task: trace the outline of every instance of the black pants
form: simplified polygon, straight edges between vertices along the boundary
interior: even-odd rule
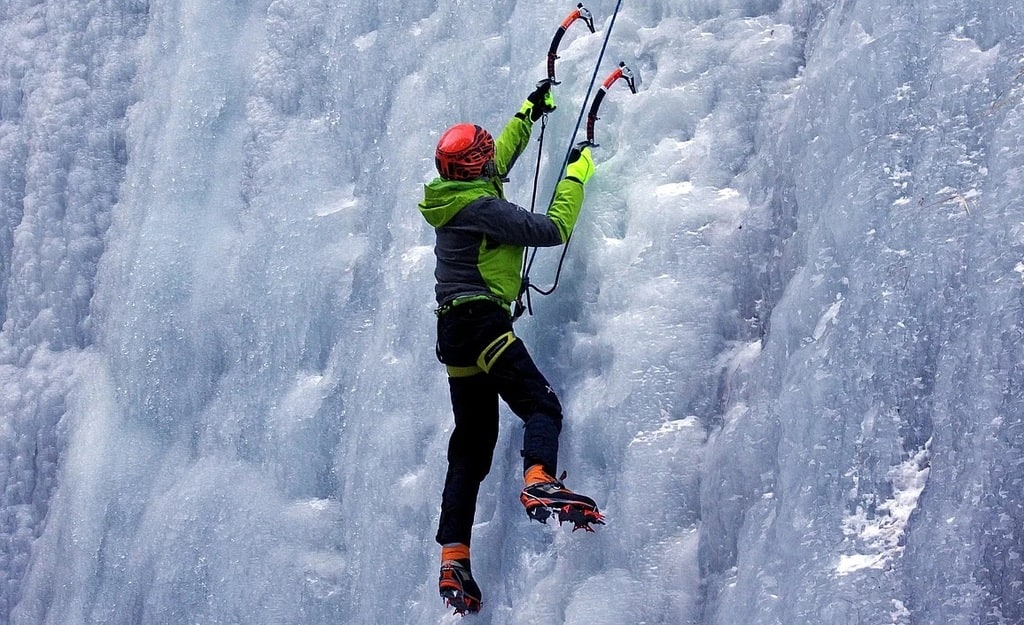
[[[442,498],[440,521],[436,541],[441,544],[461,543],[469,545],[480,483],[489,471],[498,434],[498,401],[499,395],[525,424],[522,453],[525,468],[541,463],[551,476],[557,469],[558,441],[562,419],[561,405],[544,377],[537,368],[522,341],[515,337],[493,361],[484,364],[486,371],[476,369],[481,354],[499,338],[512,332],[511,316],[499,305],[485,300],[456,306],[438,319],[437,353],[439,360],[449,367],[449,383],[455,426],[448,445],[448,468]]]

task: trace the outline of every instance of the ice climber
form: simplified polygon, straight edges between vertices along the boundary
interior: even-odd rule
[[[562,419],[561,403],[513,330],[510,308],[520,292],[524,247],[556,246],[568,241],[583,203],[584,185],[595,170],[589,146],[574,150],[547,214],[533,213],[504,199],[504,178],[528,144],[534,122],[555,108],[549,82],[533,91],[495,141],[485,129],[469,123],[456,124],[443,133],[436,147],[435,162],[439,176],[425,186],[419,209],[436,234],[437,357],[447,368],[454,422],[447,453],[448,463],[436,540],[441,546],[440,594],[457,613],[477,612],[481,605],[481,593],[469,566],[471,534],[480,483],[489,471],[499,427],[499,396],[525,424],[522,448],[525,485],[520,498],[530,516],[542,521],[554,510],[576,516],[578,527],[601,518],[593,499],[569,491],[555,476]]]

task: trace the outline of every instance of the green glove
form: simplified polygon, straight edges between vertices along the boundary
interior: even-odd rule
[[[594,164],[591,153],[591,148],[587,145],[575,148],[571,151],[566,171],[566,178],[572,179],[584,185],[594,173]]]
[[[541,118],[545,114],[554,111],[556,107],[553,96],[550,89],[551,85],[550,81],[545,80],[540,82],[537,87],[527,98],[524,102],[518,114],[525,119],[527,116],[534,122]]]

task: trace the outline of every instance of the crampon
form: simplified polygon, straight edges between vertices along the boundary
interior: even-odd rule
[[[479,612],[481,608],[481,604],[471,597],[464,595],[466,594],[453,590],[442,591],[441,596],[447,607],[453,609],[455,614],[461,616],[474,613]]]
[[[559,525],[570,521],[573,525],[573,532],[581,529],[588,532],[595,532],[591,524],[604,525],[604,515],[597,510],[571,504],[549,507],[537,502],[530,502],[534,505],[526,505],[526,511],[529,518],[546,524],[553,512],[557,515]]]

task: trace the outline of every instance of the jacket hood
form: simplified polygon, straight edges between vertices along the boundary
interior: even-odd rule
[[[448,180],[439,177],[424,186],[424,198],[418,206],[421,213],[429,224],[435,228],[443,226],[449,221],[463,208],[476,199],[487,196],[501,198],[502,194],[500,184],[494,180],[484,178],[467,181]]]

